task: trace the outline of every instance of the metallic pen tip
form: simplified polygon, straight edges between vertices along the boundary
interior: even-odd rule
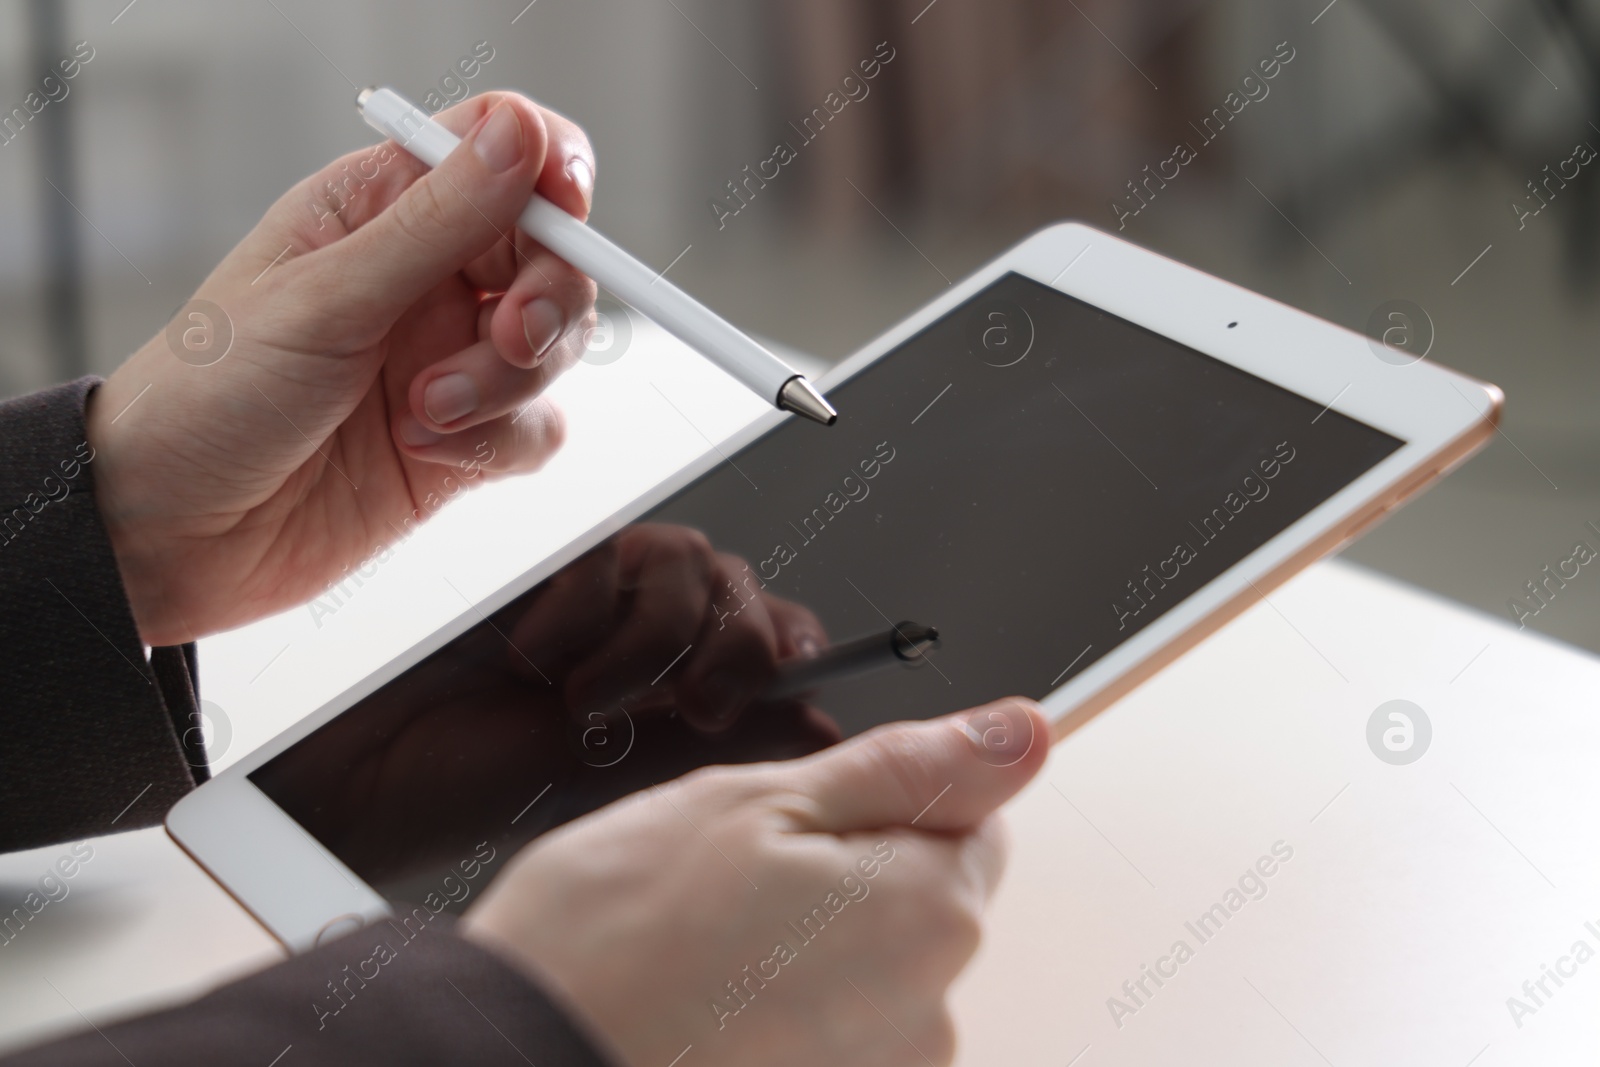
[[[891,644],[895,655],[908,665],[915,666],[924,661],[926,652],[939,648],[941,643],[939,632],[936,627],[922,625],[908,620],[894,626]]]
[[[360,90],[357,95],[355,101],[358,109],[364,109],[367,102],[374,93],[376,88],[370,86]]]
[[[814,386],[803,375],[796,375],[788,380],[781,389],[778,396],[778,407],[825,425],[833,425],[837,419],[837,412]]]

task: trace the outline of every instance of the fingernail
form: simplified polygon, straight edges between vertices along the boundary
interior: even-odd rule
[[[581,193],[586,211],[592,204],[592,199],[594,183],[594,173],[588,162],[580,157],[573,157],[566,166],[565,173]]]
[[[804,634],[797,641],[797,650],[800,656],[808,658],[814,657],[822,650],[822,644],[816,637],[810,634]]]
[[[500,104],[491,114],[487,122],[478,130],[474,143],[474,152],[483,163],[492,173],[501,173],[513,167],[521,157],[523,148],[523,136],[520,122],[512,107],[507,104]]]
[[[1002,701],[976,709],[961,716],[955,725],[969,741],[980,760],[993,766],[1002,767],[1013,765],[1026,756],[1035,743],[1033,720],[1024,706],[1014,701]]]
[[[412,447],[426,447],[444,440],[445,435],[433,431],[424,426],[413,414],[408,413],[402,417],[399,428],[399,433],[403,442]]]
[[[478,390],[474,381],[463,373],[451,373],[438,378],[426,387],[424,393],[424,405],[426,412],[435,423],[446,425],[473,412],[479,404]]]
[[[521,316],[526,340],[536,363],[540,360],[561,334],[564,326],[564,317],[560,307],[552,299],[541,297],[524,306]]]

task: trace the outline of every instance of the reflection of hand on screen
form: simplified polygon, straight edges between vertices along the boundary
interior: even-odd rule
[[[798,605],[761,594],[745,600],[729,590],[745,565],[685,526],[631,526],[455,640],[323,727],[317,743],[256,773],[259,784],[341,859],[374,884],[422,870],[459,852],[464,835],[514,847],[539,832],[702,765],[800,756],[839,740],[840,730],[824,713],[794,699],[760,699],[758,713],[739,717],[776,674],[776,664],[826,642],[816,617]],[[719,673],[733,678],[733,698],[713,692]],[[534,813],[519,816],[547,786],[551,794]]]
[[[775,677],[779,660],[814,652],[828,640],[819,619],[805,607],[768,594],[745,560],[716,550],[703,534],[685,526],[639,523],[625,529],[547,580],[505,628],[515,648],[507,653],[512,669],[540,672],[563,691],[570,712],[581,719],[593,712],[614,712],[620,705],[632,712],[670,706],[695,727],[710,732],[728,728],[739,714]]]

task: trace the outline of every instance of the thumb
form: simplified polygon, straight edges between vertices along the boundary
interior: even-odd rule
[[[371,221],[315,255],[321,259],[321,280],[374,316],[391,321],[448,276],[457,272],[505,238],[513,240],[516,220],[529,200],[546,154],[547,133],[543,117],[530,102],[508,97],[481,118],[439,167],[422,175]]]
[[[937,831],[964,831],[974,827],[1026,784],[1044,764],[1050,743],[1049,724],[1036,704],[1024,698],[1010,698],[932,721],[885,726],[789,766],[786,786],[810,800],[813,829],[840,834],[892,826],[908,826]]]

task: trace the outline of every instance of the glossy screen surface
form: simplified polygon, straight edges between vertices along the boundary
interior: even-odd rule
[[[433,892],[455,911],[522,842],[617,798],[706,764],[798,756],[886,721],[934,716],[1014,693],[1040,698],[1091,665],[1396,450],[1401,440],[1038,283],[1012,273],[829,394],[841,417],[832,429],[791,419],[251,774],[252,781],[370,885],[393,900],[419,900]],[[931,626],[939,643],[918,657],[909,638]]]

